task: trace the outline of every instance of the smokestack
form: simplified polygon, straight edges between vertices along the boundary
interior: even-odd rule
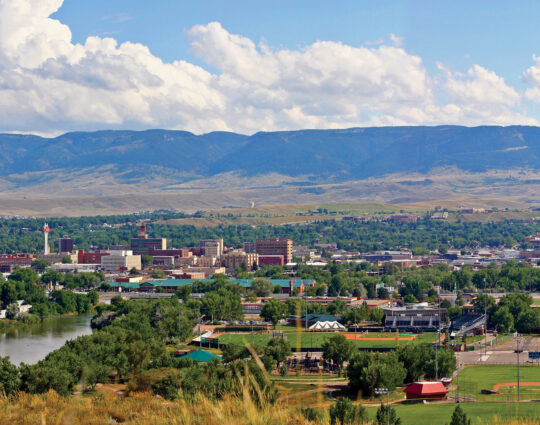
[[[50,229],[47,223],[45,223],[43,227],[44,241],[44,255],[48,255],[49,253],[48,237],[50,230]]]

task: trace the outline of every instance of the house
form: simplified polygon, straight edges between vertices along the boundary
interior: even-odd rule
[[[411,384],[403,390],[405,391],[407,400],[443,400],[447,398],[448,389],[440,382],[416,382]]]

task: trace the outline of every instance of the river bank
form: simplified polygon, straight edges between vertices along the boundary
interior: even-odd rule
[[[12,363],[17,364],[23,363],[32,364],[46,357],[48,353],[61,347],[68,340],[92,333],[90,322],[94,314],[85,314],[83,315],[70,315],[48,318],[36,324],[28,324],[22,323],[18,324],[10,323],[7,325],[4,333],[0,333],[0,357],[5,356],[9,356]]]

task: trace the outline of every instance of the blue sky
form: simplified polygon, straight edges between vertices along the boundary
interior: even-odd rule
[[[163,127],[196,131],[229,130],[247,133],[262,130],[382,125],[493,124],[537,124],[540,118],[540,61],[534,58],[540,54],[540,1],[411,1],[229,0],[197,1],[167,0],[6,0],[0,7],[0,95],[0,131],[32,132],[51,134],[72,130]]]
[[[136,0],[66,0],[60,10],[53,16],[70,25],[75,42],[83,42],[89,35],[112,36],[119,41],[136,41],[149,46],[153,53],[167,61],[183,58],[195,63],[205,65],[191,54],[189,40],[184,32],[195,25],[218,21],[230,32],[243,35],[255,41],[265,40],[272,46],[296,49],[320,40],[331,40],[353,45],[360,45],[388,38],[391,33],[403,38],[403,45],[410,53],[420,56],[431,70],[438,61],[458,70],[465,71],[474,63],[493,69],[510,83],[521,84],[521,73],[530,65],[532,54],[540,55],[540,2],[536,1],[454,0],[450,1],[423,0],[405,1],[316,0],[268,1],[246,0],[197,1],[157,0],[151,2]]]

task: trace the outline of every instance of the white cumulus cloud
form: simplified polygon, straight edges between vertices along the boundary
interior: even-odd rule
[[[263,130],[307,128],[328,128],[377,125],[456,124],[499,124],[536,123],[520,113],[521,95],[493,72],[475,64],[464,76],[444,68],[434,77],[428,73],[421,58],[405,51],[400,37],[390,33],[390,42],[369,46],[352,46],[337,42],[320,41],[296,50],[278,49],[229,32],[216,22],[193,27],[187,33],[194,53],[218,71],[213,73],[183,60],[165,63],[142,44],[128,42],[120,44],[112,38],[90,37],[82,44],[73,43],[69,26],[49,17],[62,6],[62,0],[0,0],[0,131],[36,132],[49,134],[78,129],[155,127],[190,130],[199,133],[217,130],[229,130],[247,133]],[[527,71],[525,77],[534,86],[525,95],[531,99],[538,88],[540,61]]]

